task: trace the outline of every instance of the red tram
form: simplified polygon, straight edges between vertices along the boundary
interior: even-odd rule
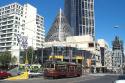
[[[44,66],[44,76],[45,78],[50,77],[54,78],[65,77],[75,77],[83,75],[82,74],[82,65],[74,63],[65,62],[59,61],[47,61]]]

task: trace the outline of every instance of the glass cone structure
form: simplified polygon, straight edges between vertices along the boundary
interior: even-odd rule
[[[67,36],[72,36],[73,34],[73,32],[69,24],[68,23],[68,22],[65,16],[64,15],[64,14],[61,9],[60,9],[59,13],[57,15],[53,24],[52,25],[52,26],[49,31],[45,39],[46,42],[59,41],[65,41]]]

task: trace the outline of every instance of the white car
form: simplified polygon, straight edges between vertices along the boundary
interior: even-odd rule
[[[43,74],[42,72],[38,73],[39,72],[35,73],[37,72],[28,72],[30,79],[32,77],[36,77],[44,75]]]
[[[120,75],[116,81],[113,83],[125,83],[125,75]]]
[[[125,83],[125,80],[117,80],[113,83]]]

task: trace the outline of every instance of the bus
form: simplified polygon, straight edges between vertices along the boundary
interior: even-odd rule
[[[56,61],[52,61],[48,60],[50,61],[46,61],[44,65],[44,74],[43,74],[45,78],[51,77],[52,78],[59,78],[62,77],[60,78],[67,77],[77,77],[82,75],[82,65],[80,64],[70,62]]]

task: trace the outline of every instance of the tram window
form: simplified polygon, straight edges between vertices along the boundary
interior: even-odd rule
[[[65,70],[66,70],[66,66],[64,65],[60,65],[56,66],[57,71],[58,70],[62,70],[60,71]]]
[[[69,69],[69,71],[74,71],[75,70],[75,66],[70,66]]]
[[[54,64],[46,64],[46,68],[54,68]]]
[[[54,68],[54,64],[49,64],[51,65],[50,68]]]

